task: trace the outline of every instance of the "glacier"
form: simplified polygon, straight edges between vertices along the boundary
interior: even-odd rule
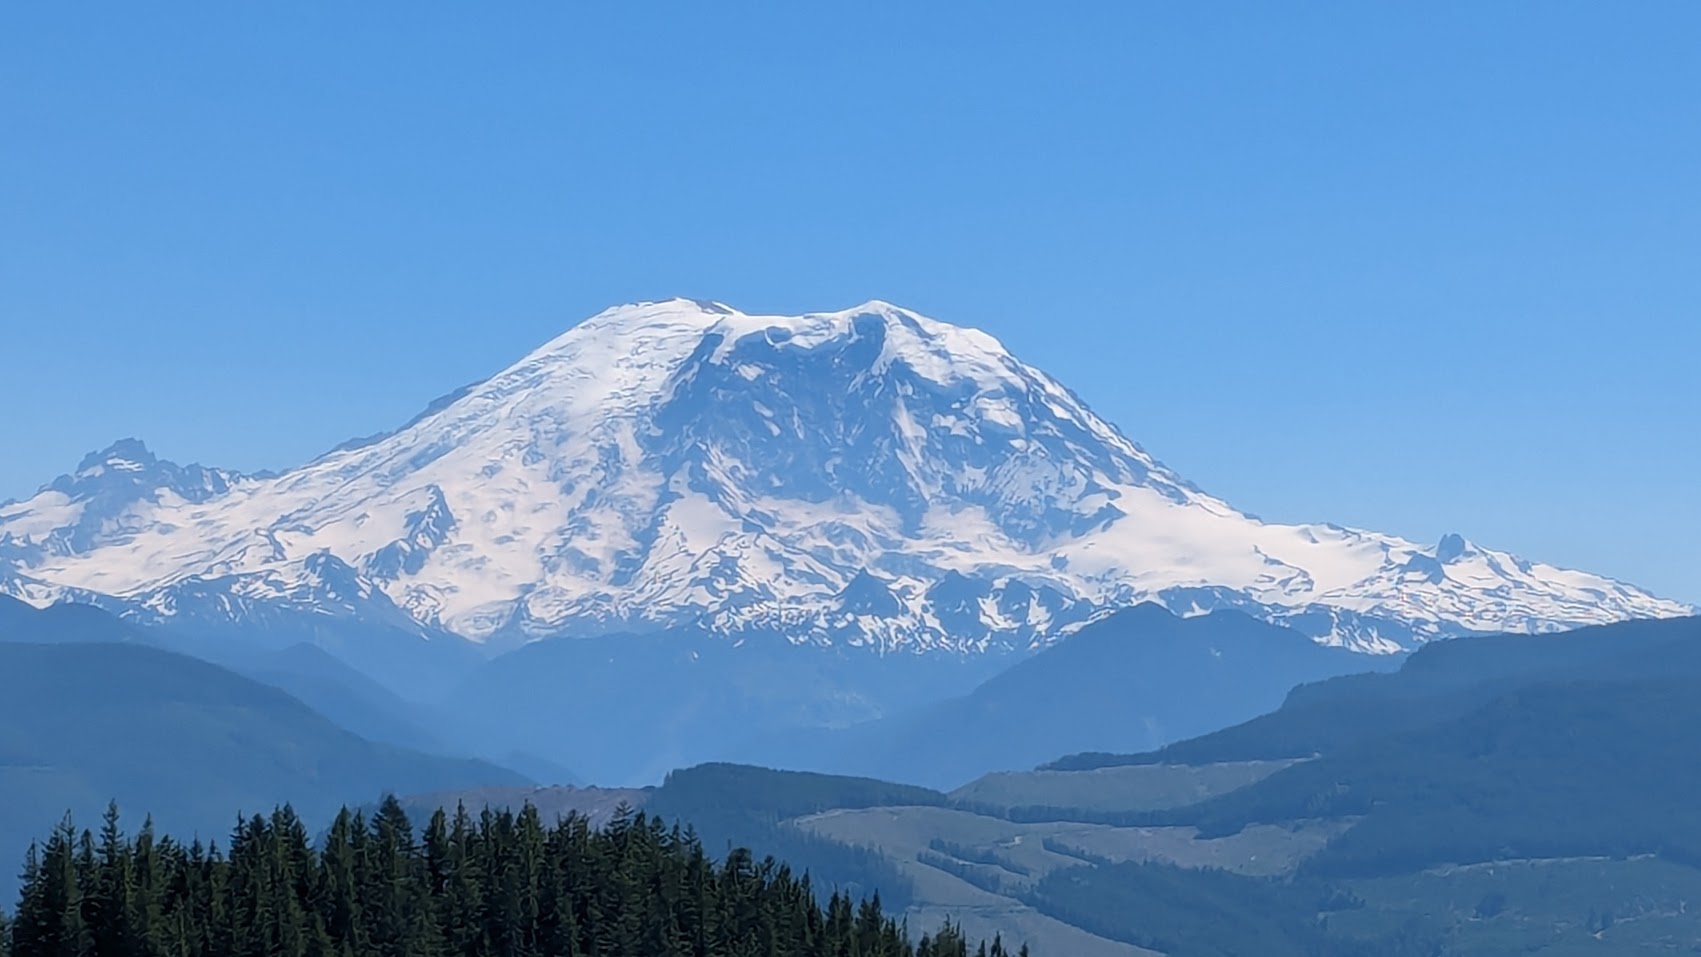
[[[679,299],[619,306],[585,320],[494,376],[448,394],[396,431],[351,441],[282,473],[252,475],[161,461],[132,439],[95,454],[30,498],[0,505],[0,591],[40,605],[63,600],[91,601],[147,624],[190,617],[238,621],[279,611],[379,623],[426,637],[453,635],[495,652],[542,638],[688,629],[739,641],[756,636],[893,653],[1037,648],[1114,609],[1152,600],[1183,616],[1232,608],[1359,652],[1395,653],[1438,638],[1489,632],[1545,632],[1630,618],[1692,615],[1697,609],[1601,576],[1526,560],[1452,534],[1433,544],[1337,525],[1263,522],[1194,486],[1101,418],[1058,381],[1015,358],[992,336],[877,300],[847,310],[794,316],[750,315],[720,303]]]

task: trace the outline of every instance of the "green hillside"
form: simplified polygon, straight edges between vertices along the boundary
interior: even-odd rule
[[[1279,708],[1244,722],[1140,754],[1080,753],[1045,764],[1047,769],[1073,771],[1146,764],[1199,765],[1246,761],[1291,759],[1333,753],[1361,742],[1458,718],[1507,693],[1528,685],[1576,680],[1632,680],[1685,676],[1701,678],[1701,618],[1627,621],[1555,635],[1499,635],[1431,643],[1412,655],[1395,672],[1348,675],[1294,687]]]
[[[0,644],[0,829],[0,859],[19,859],[27,842],[68,811],[93,821],[110,800],[117,800],[134,819],[147,814],[172,832],[223,839],[240,811],[253,814],[290,801],[309,822],[325,818],[344,802],[372,799],[385,791],[418,792],[492,784],[525,784],[517,774],[483,762],[442,758],[368,742],[344,730],[285,693],[197,659],[133,644]]]
[[[1465,639],[1426,647],[1395,674],[1336,679],[1295,689],[1280,710],[1241,725],[1144,755],[1077,755],[1036,771],[992,774],[952,794],[953,805],[831,810],[802,817],[793,824],[836,841],[876,848],[907,876],[914,890],[913,915],[949,915],[977,928],[1027,927],[1037,948],[1070,940],[1073,953],[1117,953],[1115,946],[1186,955],[1568,955],[1701,951],[1701,827],[1693,810],[1701,779],[1695,760],[1701,723],[1701,621],[1632,622],[1560,636]]]
[[[1197,825],[1206,834],[1229,834],[1245,825],[1311,818],[1363,817],[1361,821],[1309,864],[1318,873],[1353,876],[1404,873],[1442,864],[1472,864],[1510,858],[1659,855],[1681,863],[1701,864],[1701,818],[1693,811],[1701,786],[1696,730],[1701,727],[1701,680],[1536,685],[1513,692],[1463,717],[1426,729],[1380,738],[1279,772],[1252,786],[1182,810],[1158,814],[1164,823]]]

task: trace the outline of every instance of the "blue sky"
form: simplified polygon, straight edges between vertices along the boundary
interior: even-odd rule
[[[578,319],[618,302],[686,294],[772,312],[838,308],[877,296],[994,333],[1203,487],[1269,519],[1338,521],[1432,539],[1455,529],[1487,544],[1630,579],[1672,596],[1701,602],[1701,386],[1696,380],[1701,314],[1701,4],[1380,4],[843,4],[511,5],[497,17],[463,4],[256,4],[8,5],[0,14],[0,499],[26,494],[111,438],[135,434],[169,457],[249,469],[290,466],[347,437],[398,424],[434,396],[495,371]]]

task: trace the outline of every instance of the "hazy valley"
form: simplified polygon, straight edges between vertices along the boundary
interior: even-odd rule
[[[875,894],[915,930],[946,925],[1062,954],[1272,954],[1573,952],[1690,946],[1701,839],[1688,822],[1688,754],[1701,671],[1695,609],[1595,575],[1539,564],[1450,535],[1433,546],[1336,526],[1267,524],[1201,492],[989,337],[883,304],[806,317],[747,316],[718,304],[674,301],[606,311],[488,380],[451,393],[396,431],[348,443],[294,470],[253,476],[159,460],[133,439],[113,445],[29,497],[0,507],[0,694],[5,716],[0,854],[16,861],[65,810],[87,825],[113,800],[167,833],[223,843],[234,817],[289,804],[315,835],[346,805],[423,827],[434,811],[535,808],[542,823],[624,828],[634,814],[691,827],[711,856],[743,845],[812,875],[817,890]],[[20,730],[52,712],[52,733]]]

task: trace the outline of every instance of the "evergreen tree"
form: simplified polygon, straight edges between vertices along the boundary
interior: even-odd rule
[[[94,837],[87,829],[77,832],[74,854],[65,870],[67,889],[60,957],[88,957],[97,953],[94,930],[89,919],[93,910],[92,901],[98,877]]]
[[[460,804],[444,838],[441,885],[435,894],[437,924],[446,957],[480,957],[487,952],[483,930],[484,921],[478,859],[481,853],[473,823],[465,807]]]
[[[358,813],[341,812],[316,850],[299,818],[287,807],[236,821],[227,850],[155,838],[151,822],[127,839],[111,807],[97,836],[65,821],[26,855],[16,912],[0,924],[0,957],[687,957],[968,957],[961,930],[949,924],[915,948],[877,896],[861,901],[838,891],[823,906],[809,880],[772,860],[733,849],[719,865],[709,859],[694,835],[625,809],[602,831],[575,815],[547,827],[535,810],[486,812],[475,822],[464,810],[434,815],[418,838],[398,801],[386,799],[368,824]],[[978,957],[1009,957],[1000,940],[979,948]]]
[[[25,949],[41,952],[45,949],[44,939],[47,932],[45,902],[42,897],[46,889],[46,882],[43,875],[38,846],[33,843],[26,852],[25,861],[20,877],[22,889],[15,914],[11,923],[9,937],[15,951]]]
[[[109,803],[102,821],[97,858],[93,865],[94,876],[87,897],[86,916],[97,953],[117,957],[139,957],[139,940],[130,923],[135,911],[135,883],[132,871],[132,852],[119,827],[119,813],[115,803]]]
[[[334,821],[320,853],[318,891],[315,908],[331,938],[343,948],[360,954],[369,953],[367,927],[362,898],[366,867],[364,860],[364,822],[345,808]]]
[[[372,822],[368,873],[366,884],[370,939],[375,957],[437,957],[441,941],[432,913],[429,884],[411,824],[399,802],[392,796],[386,796]]]
[[[128,868],[131,885],[124,922],[134,940],[130,957],[163,957],[161,900],[164,869],[164,857],[156,843],[152,821],[149,817],[139,830],[131,848],[131,862]]]

